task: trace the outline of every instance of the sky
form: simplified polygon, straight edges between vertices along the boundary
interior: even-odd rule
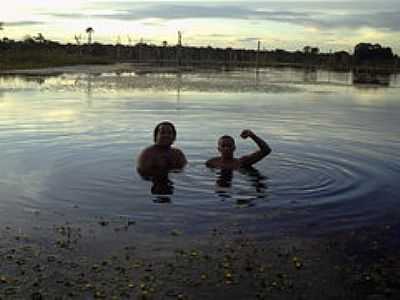
[[[304,46],[320,47],[321,52],[345,50],[352,53],[355,45],[360,42],[378,43],[386,47],[391,47],[395,53],[400,54],[400,0],[329,0],[229,1],[224,0],[184,1],[174,1],[150,0],[142,1],[118,0],[114,1],[108,0],[50,0],[11,0],[0,10],[0,20],[3,24],[0,36],[20,40],[28,35],[34,36],[41,32],[45,38],[65,43],[75,43],[75,35],[83,42],[87,40],[86,28],[90,27],[94,28],[93,41],[114,44],[118,42],[124,44],[134,44],[141,41],[160,45],[165,39],[170,46],[177,43],[177,32],[181,31],[183,45],[198,46],[226,47],[256,49],[258,39],[265,50],[282,49],[291,51],[302,50]]]

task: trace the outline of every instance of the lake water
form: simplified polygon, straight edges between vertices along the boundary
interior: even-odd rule
[[[226,224],[240,224],[255,234],[272,234],[295,231],[321,234],[337,230],[384,222],[399,217],[400,141],[400,79],[392,74],[388,85],[352,85],[352,74],[321,71],[308,71],[289,69],[238,70],[229,72],[165,73],[138,74],[134,72],[85,74],[83,67],[55,76],[0,76],[0,226],[13,225],[23,228],[66,222],[89,223],[99,220],[131,220],[154,234],[165,229],[178,228],[183,231],[195,233]],[[184,172],[171,174],[169,183],[153,186],[152,182],[143,180],[136,172],[136,159],[141,150],[152,143],[152,132],[155,125],[164,119],[176,123],[178,133],[176,145],[184,151],[190,162]],[[216,154],[216,139],[227,133],[237,138],[237,156],[244,155],[257,149],[252,141],[239,139],[240,130],[250,128],[272,147],[272,154],[256,165],[253,171],[225,174],[205,168],[204,161]],[[167,190],[173,194],[163,195]]]

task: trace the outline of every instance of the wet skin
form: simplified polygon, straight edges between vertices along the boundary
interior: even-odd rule
[[[250,138],[259,146],[259,150],[251,154],[243,156],[239,158],[234,158],[234,152],[236,149],[235,142],[233,138],[229,136],[225,136],[221,137],[218,141],[218,149],[220,156],[209,159],[206,163],[207,167],[213,168],[224,169],[237,170],[241,168],[246,168],[250,167],[262,159],[269,154],[270,154],[271,150],[267,143],[256,135],[250,130],[243,130],[240,136],[244,139]]]

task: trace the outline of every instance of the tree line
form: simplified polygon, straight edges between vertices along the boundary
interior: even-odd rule
[[[92,41],[93,28],[89,26],[86,30],[88,37],[87,43],[82,43],[82,37],[75,36],[76,44],[68,43],[64,44],[47,39],[40,33],[34,36],[27,35],[23,40],[18,41],[3,37],[0,41],[0,65],[1,69],[46,66],[52,66],[85,63],[141,62],[162,65],[194,66],[198,65],[219,66],[269,66],[322,67],[347,70],[356,67],[368,67],[397,69],[400,65],[398,56],[393,54],[391,47],[383,47],[379,44],[361,43],[355,45],[353,55],[343,50],[331,53],[321,53],[318,47],[305,46],[302,51],[287,51],[282,49],[268,50],[259,50],[226,48],[183,46],[181,42],[171,46],[165,41],[160,45],[149,44],[142,41],[133,45],[113,44],[103,44]]]

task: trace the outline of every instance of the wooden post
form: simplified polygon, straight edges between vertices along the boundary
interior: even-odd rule
[[[178,31],[178,42],[176,48],[177,54],[176,52],[177,65],[180,66],[181,64],[181,59],[182,37],[181,31]]]
[[[259,55],[261,44],[261,43],[259,40],[258,42],[256,56],[256,67],[257,71],[259,67]]]

